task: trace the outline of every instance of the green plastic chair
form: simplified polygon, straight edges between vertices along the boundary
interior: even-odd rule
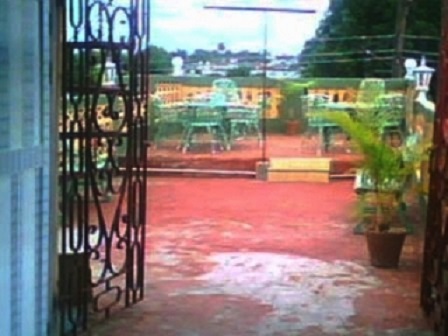
[[[229,136],[231,144],[232,142],[241,137],[246,137],[253,134],[257,137],[259,145],[263,144],[262,143],[262,135],[260,129],[260,109],[257,107],[244,107],[232,108],[233,107],[227,109],[227,117],[229,124]]]
[[[385,80],[378,78],[366,78],[361,82],[358,93],[356,103],[356,112],[355,117],[362,118],[364,123],[368,124],[382,137],[389,132],[400,132],[402,137],[404,132],[405,108],[405,98],[403,94],[397,93],[386,93]]]
[[[370,104],[376,101],[378,98],[386,93],[385,80],[380,78],[366,78],[361,81],[358,92],[356,102],[359,105],[366,104]]]
[[[156,128],[154,140],[154,149],[158,146],[165,140],[169,139],[180,130],[182,132],[185,126],[185,122],[182,117],[185,109],[181,107],[160,107],[157,111],[155,122]]]
[[[230,150],[230,143],[224,125],[224,114],[223,109],[209,106],[203,106],[192,108],[186,112],[183,121],[185,129],[181,145],[182,152],[185,153],[192,147],[195,142],[195,138],[198,134],[207,133],[212,135],[211,148],[211,152],[215,154],[216,150],[215,148],[217,144],[221,150]]]
[[[225,101],[230,102],[235,102],[239,101],[239,97],[238,90],[236,83],[232,80],[228,78],[219,78],[221,79],[217,79],[212,82],[212,87],[213,93],[222,94],[224,97]]]
[[[378,98],[378,113],[382,114],[383,122],[381,133],[385,133],[391,130],[396,130],[402,133],[405,131],[405,127],[404,123],[405,119],[405,96],[400,93],[394,93],[390,94],[386,94],[382,95]]]
[[[322,127],[329,126],[334,125],[321,117],[319,117],[312,115],[316,112],[322,111],[325,107],[325,105],[329,102],[330,98],[328,95],[318,94],[310,94],[302,97],[302,110],[307,112],[304,112],[308,120],[308,126],[314,129],[320,130]]]

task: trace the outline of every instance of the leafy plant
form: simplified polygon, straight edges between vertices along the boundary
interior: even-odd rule
[[[343,77],[347,78],[360,77],[365,77],[368,73],[381,74],[390,69],[390,62],[384,61],[381,52],[388,47],[395,37],[393,35],[396,19],[397,0],[333,0],[329,2],[329,7],[326,15],[321,21],[315,35],[306,42],[301,54],[302,75],[308,77]],[[406,34],[413,35],[419,35],[423,30],[427,36],[439,36],[441,28],[441,0],[426,0],[424,1],[407,1],[410,5],[406,22]],[[417,39],[405,38],[405,49],[412,50],[418,50],[420,55],[438,51],[438,40],[423,42]]]
[[[355,114],[351,116],[348,112],[322,111],[317,112],[318,116],[336,124],[351,138],[351,142],[363,157],[361,168],[364,175],[369,180],[372,190],[373,199],[369,199],[369,206],[374,209],[372,228],[375,232],[389,230],[397,216],[400,205],[396,197],[402,193],[409,176],[415,171],[416,162],[421,161],[421,153],[418,142],[409,146],[404,145],[394,147],[384,141],[382,129],[387,116],[378,117],[382,112],[378,105],[372,104],[368,107],[364,106],[357,109]]]
[[[306,94],[308,88],[314,85],[314,81],[310,81],[305,83],[287,82],[282,88],[282,104],[281,108],[284,112],[286,114],[286,118],[290,120],[295,120],[301,118],[301,99],[304,94]]]

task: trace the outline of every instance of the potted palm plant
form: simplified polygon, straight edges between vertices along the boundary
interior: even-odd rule
[[[418,144],[414,142],[412,146],[406,146],[405,142],[393,143],[386,141],[384,126],[392,123],[397,116],[392,114],[389,109],[384,109],[377,97],[355,109],[354,113],[335,111],[319,111],[319,116],[335,123],[351,138],[351,143],[362,156],[361,166],[356,179],[357,187],[366,191],[362,197],[358,198],[360,207],[358,212],[365,227],[365,236],[372,266],[389,268],[398,266],[402,248],[408,231],[400,213],[403,205],[401,198],[416,168],[416,164],[420,159]]]

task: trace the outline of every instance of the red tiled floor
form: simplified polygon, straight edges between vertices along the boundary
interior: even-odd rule
[[[146,299],[134,307],[117,313],[106,322],[98,326],[92,334],[101,336],[136,335],[171,336],[229,336],[396,335],[430,335],[419,307],[419,281],[421,265],[421,228],[416,235],[407,237],[399,270],[383,270],[370,267],[363,236],[352,234],[355,195],[352,189],[352,181],[340,181],[327,184],[299,183],[271,183],[245,179],[150,178],[148,210],[150,220],[147,239],[147,284]]]

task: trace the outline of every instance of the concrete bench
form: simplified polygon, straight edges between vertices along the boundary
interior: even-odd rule
[[[328,183],[329,179],[331,162],[331,158],[271,158],[269,164],[267,172],[267,180],[270,182],[315,182]]]

